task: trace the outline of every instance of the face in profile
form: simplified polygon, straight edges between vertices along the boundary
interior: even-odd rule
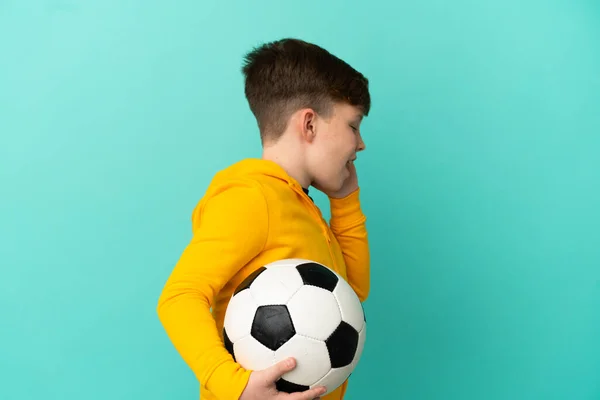
[[[325,118],[317,118],[315,125],[315,136],[310,148],[311,154],[309,158],[312,163],[310,167],[313,178],[313,185],[327,191],[338,191],[351,174],[352,164],[357,157],[357,153],[364,150],[366,146],[362,139],[360,128],[363,116],[360,109],[351,105],[342,103],[334,105],[331,114]]]

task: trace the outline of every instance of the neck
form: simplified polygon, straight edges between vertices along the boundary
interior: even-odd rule
[[[302,152],[298,150],[299,145],[294,145],[281,137],[283,139],[273,144],[265,144],[263,148],[262,159],[274,162],[284,169],[288,175],[297,181],[303,188],[307,189],[310,185],[310,179],[304,168],[302,157]]]

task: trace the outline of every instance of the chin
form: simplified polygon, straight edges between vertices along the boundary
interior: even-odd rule
[[[322,176],[321,179],[316,179],[313,186],[320,188],[324,191],[329,192],[337,192],[342,189],[346,181],[350,175],[348,170],[338,172],[337,174],[331,174],[328,176]]]
[[[315,181],[312,185],[323,192],[334,193],[338,191],[342,188],[342,184],[339,183],[341,182],[321,181],[322,182]]]
[[[331,185],[330,190],[332,192],[337,192],[341,190],[343,186],[344,181],[342,181],[335,184],[336,185]]]

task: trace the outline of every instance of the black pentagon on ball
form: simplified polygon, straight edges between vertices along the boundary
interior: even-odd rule
[[[302,279],[304,284],[318,287],[332,292],[335,288],[338,282],[338,277],[329,269],[317,263],[309,262],[295,266]]]
[[[310,389],[310,387],[308,386],[296,384],[288,381],[282,378],[280,378],[276,383],[276,387],[278,391],[287,393],[302,392],[303,392]]]
[[[359,333],[350,325],[346,322],[342,321],[326,341],[326,345],[329,352],[332,368],[339,368],[349,365],[353,360],[358,346],[359,338]]]
[[[251,328],[251,335],[258,341],[266,347],[274,351],[280,347],[293,337],[296,333],[288,308],[284,305],[266,305],[258,307]]]
[[[260,274],[266,270],[266,267],[262,266],[261,266],[246,277],[237,287],[233,294],[234,296],[240,292],[249,288],[252,283]]]

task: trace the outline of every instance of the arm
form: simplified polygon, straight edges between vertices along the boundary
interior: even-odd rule
[[[266,202],[259,187],[248,184],[225,187],[200,203],[194,212],[193,221],[193,237],[175,266],[159,298],[157,309],[159,318],[174,346],[202,385],[221,399],[238,399],[245,387],[251,373],[235,362],[224,346],[210,310],[214,297],[234,274],[261,251],[266,240],[268,220]]]
[[[330,204],[331,214],[330,227],[340,245],[346,263],[348,279],[349,283],[356,293],[361,301],[364,302],[368,296],[370,289],[370,256],[368,238],[366,227],[366,217],[363,213],[360,206],[359,196],[360,190],[357,189],[343,198],[336,198],[330,197]]]

